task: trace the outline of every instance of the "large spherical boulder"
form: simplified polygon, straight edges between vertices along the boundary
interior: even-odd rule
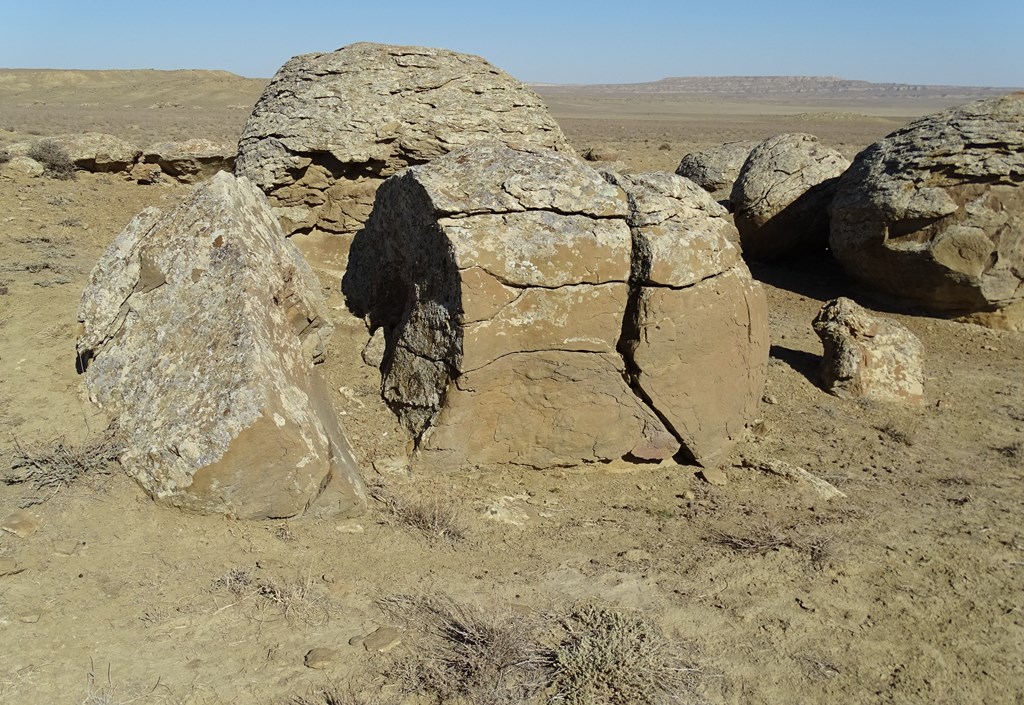
[[[792,253],[807,253],[826,248],[829,234],[828,205],[832,197],[835,181],[849,165],[849,161],[837,151],[821,145],[816,136],[800,133],[779,134],[762,142],[750,152],[733,187],[731,199],[735,220],[744,254],[752,259],[771,260]]]
[[[898,299],[940,314],[962,315],[1020,309],[1024,300],[1024,92],[978,101],[919,119],[863,150],[840,180],[832,207],[831,247],[835,256],[853,277]],[[1017,328],[1024,322],[1024,316],[1017,317]]]
[[[759,143],[755,141],[734,141],[696,151],[685,155],[676,169],[676,174],[690,179],[712,195],[718,201],[731,209],[731,191],[742,167],[750,153]]]
[[[442,49],[357,43],[330,53],[303,54],[288,61],[266,87],[245,127],[239,143],[236,172],[253,180],[268,196],[286,231],[347,236],[319,242],[330,250],[315,249],[309,253],[317,263],[343,270],[348,243],[369,214],[378,185],[385,179],[408,166],[422,164],[460,147],[484,140],[501,142],[515,148],[546,149],[574,153],[540,98],[525,85],[479,57]]]

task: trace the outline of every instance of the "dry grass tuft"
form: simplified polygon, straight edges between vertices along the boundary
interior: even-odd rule
[[[250,569],[235,568],[213,582],[214,588],[229,592],[240,602],[246,602],[252,605],[255,617],[264,619],[267,614],[281,617],[290,622],[295,621],[310,625],[323,625],[329,621],[331,612],[330,596],[309,574],[296,579],[281,579],[273,577],[256,577]]]
[[[114,430],[108,430],[78,446],[67,445],[62,437],[50,442],[24,445],[16,441],[12,454],[9,472],[2,477],[4,484],[27,484],[37,490],[54,492],[73,483],[84,476],[108,475],[124,448],[124,442]]]
[[[40,163],[44,168],[44,174],[60,180],[72,180],[76,178],[76,168],[67,150],[54,140],[39,140],[27,152],[28,157]]]
[[[682,660],[680,644],[667,639],[657,625],[642,613],[589,604],[577,607],[559,620],[564,637],[548,654],[551,679],[550,690],[555,691],[550,701],[575,705],[588,705],[592,703],[607,703],[611,705],[654,705],[679,701],[682,695],[695,689],[697,671]]]
[[[450,599],[437,597],[416,598],[401,596],[380,601],[381,607],[387,613],[414,628],[422,637],[407,659],[396,662],[390,675],[397,678],[407,693],[429,695],[440,703],[472,703],[476,705],[509,705],[528,702],[542,687],[544,680],[544,659],[535,640],[533,624],[522,616],[496,608],[485,609],[456,603]]]
[[[786,531],[765,522],[746,534],[736,534],[720,531],[714,532],[708,539],[713,543],[730,549],[739,553],[762,555],[785,548],[791,549],[806,556],[814,567],[820,569],[829,563],[835,556],[835,537],[830,534],[812,533],[804,530],[800,527],[794,527]]]
[[[350,690],[342,690],[338,688],[321,689],[310,696],[300,696],[294,697],[288,701],[288,705],[376,705],[387,701],[368,698]]]
[[[420,635],[407,652],[396,660],[388,675],[397,679],[407,695],[424,697],[439,703],[463,703],[475,705],[524,705],[532,703],[655,705],[677,701],[695,692],[697,672],[683,661],[681,645],[666,638],[653,621],[638,612],[593,605],[580,605],[563,614],[539,615],[532,617],[493,607],[483,608],[459,604],[447,598],[398,596],[380,602],[384,611],[406,623],[412,633]]]
[[[466,534],[463,524],[460,510],[457,506],[437,500],[421,501],[413,501],[391,493],[381,487],[371,488],[370,495],[382,504],[387,518],[391,524],[415,530],[425,535],[428,539],[455,542],[464,540]]]

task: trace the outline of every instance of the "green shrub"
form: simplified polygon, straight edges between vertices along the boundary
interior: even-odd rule
[[[47,175],[60,180],[68,180],[76,178],[75,166],[67,150],[54,140],[41,140],[33,145],[28,152],[27,156],[42,164]]]

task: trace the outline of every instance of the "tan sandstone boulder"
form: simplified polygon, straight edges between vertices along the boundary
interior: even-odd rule
[[[526,86],[481,58],[442,49],[357,43],[329,53],[299,55],[288,61],[277,73],[263,93],[245,127],[238,146],[237,174],[248,177],[266,192],[286,232],[310,234],[295,241],[317,265],[343,272],[352,235],[361,228],[373,205],[375,191],[383,180],[410,165],[421,164],[462,146],[492,139],[513,146],[573,152],[539,97]]]
[[[245,518],[289,517],[302,514],[347,515],[363,511],[365,495],[351,450],[311,360],[323,355],[323,345],[331,329],[316,277],[282,233],[262,193],[247,181],[223,172],[195,189],[181,205],[167,214],[151,208],[140,213],[112,243],[92,273],[78,312],[84,328],[77,349],[91,399],[114,414],[127,443],[121,464],[156,500],[197,511],[225,513]]]
[[[425,165],[409,169],[383,183],[367,226],[354,243],[343,287],[354,310],[389,330],[382,374],[382,394],[416,439],[422,455],[453,463],[511,463],[540,467],[607,461],[632,454],[647,458],[671,457],[679,448],[678,442],[625,382],[624,364],[616,349],[629,292],[631,246],[626,195],[581,161],[554,153],[529,153],[491,144],[460,150]]]
[[[386,331],[382,370],[382,395],[416,439],[421,456],[456,464],[509,463],[545,467],[622,459],[657,460],[673,456],[687,442],[686,453],[704,461],[726,447],[750,414],[750,398],[759,399],[767,357],[764,298],[725,236],[732,230],[726,211],[690,181],[669,175],[603,178],[586,164],[565,155],[519,151],[491,144],[466,148],[396,175],[381,186],[372,215],[354,242],[342,288],[353,311]]]
[[[862,151],[840,180],[832,207],[831,250],[847,271],[862,282],[897,299],[940,314],[973,317],[979,322],[1024,330],[1024,92],[975,102],[916,120]]]
[[[143,156],[146,164],[157,165],[162,173],[184,183],[195,183],[209,178],[220,171],[233,171],[235,162],[235,147],[203,139],[195,138],[181,141],[170,141],[153,144],[143,150]]]
[[[685,155],[676,169],[675,174],[691,179],[718,201],[728,208],[732,208],[730,199],[733,186],[743,165],[750,153],[760,142],[754,141],[734,141],[696,151]]]
[[[841,297],[825,304],[812,323],[825,348],[820,373],[824,388],[834,395],[845,398],[863,398],[878,401],[908,404],[920,404],[924,400],[923,347],[917,337],[898,323],[875,316],[851,300]]]
[[[744,255],[754,259],[771,260],[790,254],[803,254],[824,251],[828,244],[829,228],[828,207],[834,193],[836,179],[846,170],[850,163],[838,151],[822,146],[816,136],[800,133],[779,134],[762,142],[752,150],[744,163],[733,187],[731,201]]]

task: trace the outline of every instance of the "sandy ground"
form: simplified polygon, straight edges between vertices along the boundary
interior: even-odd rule
[[[586,599],[645,612],[676,639],[697,672],[697,701],[743,705],[790,703],[1024,703],[1024,377],[1024,335],[886,311],[920,337],[927,352],[927,406],[910,410],[836,399],[814,382],[822,349],[809,324],[823,301],[842,294],[879,308],[833,266],[754,268],[768,292],[772,341],[769,379],[758,422],[724,465],[725,485],[708,485],[688,466],[533,472],[497,467],[457,473],[406,469],[406,438],[378,397],[378,374],[359,359],[366,329],[345,311],[336,280],[323,278],[338,324],[324,369],[368,482],[379,491],[411,501],[438,501],[458,511],[463,538],[437,538],[395,523],[379,502],[360,520],[251,523],[185,514],[156,505],[114,466],[57,489],[0,484],[0,520],[27,511],[19,532],[0,531],[0,703],[284,703],[323,687],[346,684],[376,695],[396,692],[387,668],[415,648],[413,637],[385,654],[365,647],[358,638],[397,624],[377,603],[396,594],[432,594],[529,613],[556,610]],[[133,185],[116,175],[82,174],[76,181],[0,178],[0,473],[20,450],[61,439],[74,448],[100,437],[104,421],[83,399],[74,359],[77,302],[91,267],[122,226],[143,206],[171,207],[188,192],[182,185]],[[850,155],[920,112],[920,105],[838,106],[692,103],[549,95],[554,113],[578,149],[602,145],[633,168],[670,170],[694,147],[788,131],[808,131]],[[131,95],[91,90],[80,111],[51,112],[53,97],[0,102],[0,143],[29,135],[94,129],[146,138],[233,137],[247,112],[227,105],[252,104],[260,86],[194,76],[165,101],[195,108],[149,108],[160,101],[141,84]],[[844,498],[824,500],[810,488],[745,466],[763,459],[781,460],[806,469],[846,493]],[[303,657],[318,646],[335,650],[323,668],[307,668]]]

